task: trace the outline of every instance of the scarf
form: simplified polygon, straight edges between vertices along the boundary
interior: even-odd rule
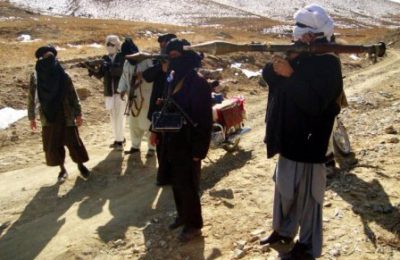
[[[65,82],[66,78],[66,74],[64,70],[55,58],[54,56],[50,56],[50,57],[38,60],[35,67],[37,75],[37,84],[38,96],[42,111],[48,122],[55,122],[56,117],[59,110],[62,106],[62,102],[65,92],[66,86]]]
[[[170,87],[173,90],[180,81],[187,75],[195,69],[201,67],[201,63],[202,57],[195,52],[193,51],[184,51],[182,55],[182,56],[175,58],[170,60],[169,65],[169,76],[167,80]]]

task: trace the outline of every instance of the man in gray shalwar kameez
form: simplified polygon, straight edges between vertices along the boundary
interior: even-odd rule
[[[340,108],[336,101],[342,91],[343,85],[340,61],[337,56],[331,53],[318,54],[302,53],[298,54],[290,53],[286,59],[275,55],[272,63],[267,63],[263,71],[263,77],[268,84],[269,88],[268,104],[266,116],[267,131],[265,141],[267,145],[267,154],[269,158],[279,155],[274,176],[275,183],[275,190],[273,216],[273,233],[268,237],[261,240],[260,244],[269,244],[280,252],[281,259],[312,259],[321,255],[322,241],[322,212],[323,200],[326,183],[326,174],[324,166],[328,143],[332,129],[335,116],[340,112]],[[315,43],[327,43],[333,41],[333,22],[322,7],[312,4],[298,11],[294,16],[296,23],[293,34],[294,41],[299,41],[306,44]],[[300,226],[299,239],[293,247],[293,240]]]

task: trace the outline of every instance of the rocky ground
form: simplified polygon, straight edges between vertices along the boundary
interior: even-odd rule
[[[268,89],[259,85],[258,78],[247,79],[239,70],[229,67],[232,63],[241,62],[243,67],[255,71],[261,68],[271,55],[238,53],[219,57],[206,56],[205,67],[211,71],[222,67],[221,80],[229,95],[243,94],[247,97],[248,124],[254,130],[240,141],[241,150],[230,154],[221,149],[212,150],[204,162],[202,181],[202,201],[205,224],[202,237],[188,244],[177,243],[176,232],[168,232],[167,226],[173,219],[175,212],[170,188],[159,189],[155,185],[156,160],[138,156],[125,157],[119,152],[110,151],[107,147],[111,140],[109,118],[104,110],[101,82],[88,77],[83,69],[68,70],[74,81],[81,98],[86,120],[80,131],[91,158],[89,165],[93,173],[92,178],[85,182],[78,177],[78,172],[69,160],[67,164],[71,178],[61,186],[55,184],[57,169],[45,167],[39,132],[30,132],[26,118],[0,133],[0,259],[234,259],[275,259],[276,251],[258,245],[258,238],[271,233],[274,160],[267,160],[263,143],[264,131],[264,114]],[[387,56],[374,64],[362,55],[357,59],[342,55],[349,107],[343,110],[340,117],[347,128],[352,146],[352,155],[345,157],[337,156],[338,163],[334,175],[329,179],[324,206],[324,245],[322,259],[400,259],[400,195],[398,187],[400,172],[399,118],[400,100],[398,32],[375,28],[351,35],[347,30],[340,31],[342,40],[352,43],[373,42],[383,39],[390,44]],[[61,48],[60,59],[67,61],[67,67],[79,59],[101,54],[105,50],[89,47],[93,42],[101,43],[104,36],[114,30],[132,35],[142,49],[154,49],[156,45],[156,33],[168,30],[197,42],[213,39],[247,42],[256,40],[261,41],[287,42],[288,39],[259,34],[263,26],[251,20],[245,26],[242,21],[226,20],[223,27],[215,28],[180,27],[119,21],[83,20],[72,18],[58,18],[34,15],[0,2],[0,16],[20,17],[0,23],[0,56],[4,62],[0,66],[0,107],[24,108],[26,104],[27,80],[33,68],[33,50],[44,42],[19,43],[15,39],[20,33],[28,33],[38,38],[54,42]],[[67,44],[82,45],[79,49]]]

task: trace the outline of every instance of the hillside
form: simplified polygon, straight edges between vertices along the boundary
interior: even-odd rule
[[[357,0],[353,1],[343,0],[330,1],[326,0],[288,0],[284,1],[266,0],[176,0],[167,1],[151,0],[146,1],[134,0],[63,0],[56,1],[48,0],[10,0],[10,2],[26,8],[42,12],[64,15],[110,19],[120,19],[151,22],[187,25],[195,24],[200,25],[209,23],[210,19],[256,17],[268,18],[284,22],[290,20],[296,8],[309,3],[317,3],[326,7],[336,20],[339,26],[344,27],[391,26],[399,26],[400,4],[387,0],[372,1],[368,0]]]

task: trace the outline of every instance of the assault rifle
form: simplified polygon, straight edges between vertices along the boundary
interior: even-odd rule
[[[300,43],[288,44],[238,44],[221,41],[212,41],[205,43],[184,47],[185,50],[191,50],[199,52],[203,52],[215,55],[219,55],[237,52],[283,52],[285,53],[290,52],[301,53],[299,52],[322,53],[326,53],[330,52],[339,53],[367,53],[376,61],[377,57],[381,57],[385,54],[386,48],[385,43],[381,42],[377,44],[367,45],[350,45],[331,43],[326,43],[311,44],[309,45]]]
[[[89,72],[96,73],[99,71],[101,64],[105,61],[101,58],[97,58],[93,59],[90,59],[73,64],[68,67],[69,69],[76,68],[85,68],[89,70]]]

